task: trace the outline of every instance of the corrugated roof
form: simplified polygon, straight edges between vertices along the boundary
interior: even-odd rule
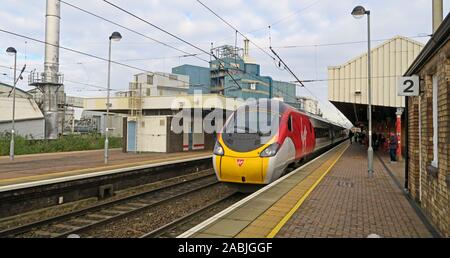
[[[384,46],[389,44],[392,42],[397,40],[398,39],[405,40],[416,45],[420,47],[421,47],[425,46],[421,43],[415,40],[402,36],[398,35],[388,40],[375,47],[371,48],[372,55],[376,50],[377,50],[384,47]],[[339,68],[347,65],[357,60],[367,56],[367,52],[351,59],[345,63],[340,65],[332,66],[328,66],[329,69],[335,68]]]
[[[0,82],[0,97],[2,97],[6,96],[6,97],[12,92],[13,86]],[[16,87],[16,97],[19,98],[30,98],[32,97],[31,94],[21,89]]]
[[[33,99],[20,98],[16,98],[15,117],[16,120],[39,119],[43,119],[44,117],[41,111]],[[12,112],[13,98],[9,97],[0,97],[0,122],[6,122],[12,120]]]
[[[398,107],[404,107],[404,97],[397,96],[397,83],[398,77],[402,76],[419,53],[423,45],[418,42],[405,37],[397,36],[376,47],[371,49],[371,56],[372,72],[371,77],[372,86],[371,90],[372,94],[372,104],[377,106]],[[328,67],[328,97],[330,101],[368,105],[367,67],[367,53],[364,53],[339,66]]]

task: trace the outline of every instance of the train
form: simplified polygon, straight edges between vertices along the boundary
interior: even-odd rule
[[[263,186],[273,182],[287,173],[288,169],[299,165],[304,160],[315,153],[328,148],[348,138],[348,129],[340,126],[318,116],[303,112],[279,100],[271,99],[260,99],[242,105],[227,118],[225,124],[218,134],[213,152],[213,165],[216,176],[219,181],[240,186],[245,185]]]

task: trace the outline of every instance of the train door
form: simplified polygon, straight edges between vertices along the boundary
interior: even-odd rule
[[[304,145],[305,143],[304,151],[303,155],[311,153],[313,151],[315,143],[314,131],[311,124],[309,119],[307,116],[303,116],[302,118],[303,124],[302,134],[304,134]]]
[[[310,153],[313,152],[316,146],[316,137],[313,125],[310,119],[308,117],[308,121],[310,132],[310,138],[309,136],[310,143],[310,147],[309,151]]]
[[[335,143],[333,142],[334,136],[333,137],[334,133],[334,132],[331,126],[329,128],[329,140],[331,144]]]
[[[300,114],[296,113],[292,113],[291,115],[292,119],[292,124],[293,128],[292,132],[293,132],[292,136],[295,148],[295,157],[296,159],[300,159],[303,154],[304,151],[302,141],[302,118]]]

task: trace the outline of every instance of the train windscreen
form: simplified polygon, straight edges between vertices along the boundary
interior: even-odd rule
[[[279,113],[266,110],[261,110],[247,108],[244,110],[239,110],[233,113],[222,131],[222,137],[225,144],[232,150],[240,152],[246,152],[254,150],[265,144],[277,133],[281,117]]]

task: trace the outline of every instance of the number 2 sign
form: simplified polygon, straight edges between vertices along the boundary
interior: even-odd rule
[[[400,77],[398,81],[398,95],[401,96],[418,96],[419,94],[419,78],[416,74],[412,76],[406,77]]]

